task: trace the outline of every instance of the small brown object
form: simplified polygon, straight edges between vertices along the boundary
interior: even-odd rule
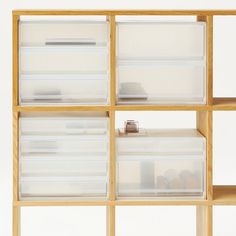
[[[125,123],[125,133],[138,133],[139,131],[139,129],[138,122],[133,120],[127,120]]]

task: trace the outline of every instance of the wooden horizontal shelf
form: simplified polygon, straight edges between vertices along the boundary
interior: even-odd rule
[[[115,110],[120,111],[159,111],[157,110],[162,111],[172,110],[176,111],[181,110],[190,111],[209,110],[210,108],[210,106],[206,105],[116,105],[115,108]]]
[[[218,186],[213,186],[213,204],[218,205],[236,205],[236,186],[232,185],[227,186],[225,185],[216,185]]]
[[[214,98],[213,105],[117,105],[113,106],[109,105],[102,106],[90,105],[92,106],[87,105],[75,106],[17,106],[13,107],[13,111],[20,112],[38,112],[69,111],[109,111],[113,110],[118,111],[213,111],[236,110],[236,98]]]
[[[23,10],[14,10],[12,14],[17,16],[24,15],[197,15],[205,16],[220,15],[236,15],[236,10],[183,10],[152,10],[154,9],[147,10],[149,9],[143,10],[91,10],[27,10],[21,9]]]
[[[213,99],[213,110],[236,110],[236,96],[235,98],[229,97],[225,98],[227,97],[217,97]]]
[[[178,200],[174,199],[176,200],[120,200],[108,201],[110,200],[104,201],[82,201],[84,200],[78,201],[16,201],[12,204],[15,206],[145,206],[166,205],[209,205],[210,203],[209,201],[205,200]]]
[[[92,105],[94,106],[17,106],[13,107],[13,111],[20,112],[53,112],[58,111],[56,112],[65,111],[108,111],[112,108],[109,106],[96,106]]]

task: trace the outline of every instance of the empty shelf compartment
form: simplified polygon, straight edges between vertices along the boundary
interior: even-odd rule
[[[117,100],[118,104],[206,104],[206,75],[204,63],[200,61],[173,61],[171,62],[150,60],[144,61],[130,61],[121,61],[118,63],[117,78],[118,83],[117,86]]]
[[[117,22],[117,54],[119,58],[203,58],[205,54],[205,22]]]
[[[106,197],[107,189],[106,177],[99,178],[97,177],[93,178],[83,177],[85,178],[59,177],[48,178],[38,177],[25,177],[20,179],[20,199],[23,200],[35,199],[33,200],[56,199],[64,198],[68,199],[79,198],[87,197],[85,198],[94,197]]]
[[[117,193],[119,198],[187,198],[205,198],[205,170],[206,148],[205,139],[197,130],[182,130],[147,130],[141,134],[118,134],[116,150],[117,150]]]

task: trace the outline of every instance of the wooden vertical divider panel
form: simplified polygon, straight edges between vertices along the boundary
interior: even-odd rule
[[[116,165],[115,130],[115,115],[116,93],[116,27],[115,16],[111,15],[109,15],[109,19],[108,17],[110,28],[109,26],[110,32],[110,108],[111,108],[109,112],[109,128],[110,132],[109,139],[110,143],[109,148],[110,148],[109,169],[109,190],[108,199],[112,201],[116,200]],[[107,236],[115,236],[115,206],[107,206]]]
[[[212,171],[212,111],[197,111],[197,128],[201,134],[205,136],[206,140],[206,197],[208,201],[211,201],[213,197]],[[213,104],[213,16],[198,16],[196,20],[206,22],[206,76],[207,80],[206,85],[206,101],[208,106]],[[197,229],[196,236],[212,236],[212,206],[196,206],[196,218]]]
[[[13,42],[12,40],[13,46],[13,106],[17,106],[19,102],[19,82],[18,78],[19,74],[19,16],[13,14],[12,22],[13,26],[13,33],[12,31],[13,38]]]
[[[12,31],[13,39],[13,78],[13,107],[17,106],[19,102],[19,83],[18,79],[19,73],[19,16],[13,14],[12,22],[13,26],[13,33]],[[19,113],[17,112],[13,112],[13,201],[15,202],[19,200]],[[21,210],[19,206],[13,206],[13,212],[12,210],[13,218],[13,223],[12,228],[13,236],[20,236],[20,210]]]

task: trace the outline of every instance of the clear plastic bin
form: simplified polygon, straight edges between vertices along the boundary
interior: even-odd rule
[[[205,22],[117,22],[117,54],[119,58],[203,58],[205,54]]]

